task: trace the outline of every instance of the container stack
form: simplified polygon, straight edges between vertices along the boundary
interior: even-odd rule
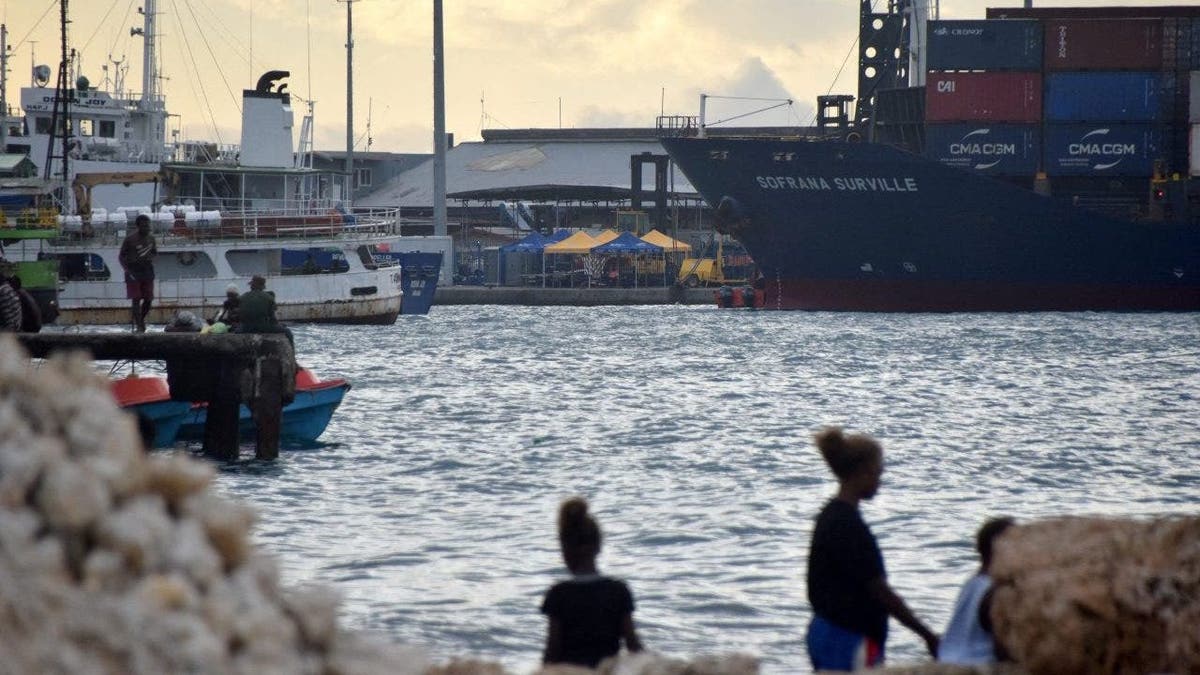
[[[1174,100],[1174,81],[1163,70],[1163,19],[1071,19],[1045,21],[1046,114],[1045,119],[1045,170],[1048,176],[1113,176],[1148,177],[1154,174],[1155,162],[1167,155],[1163,132],[1169,109]]]
[[[1023,18],[932,21],[928,23],[926,97],[926,155],[948,165],[1011,179],[1043,175],[1073,191],[1102,178],[1108,191],[1121,184],[1142,192],[1155,172],[1200,174],[1200,18],[1186,15],[1105,17],[1100,8],[1096,17],[1082,18],[1078,11],[1060,19],[1045,11]]]
[[[1041,151],[1040,127],[1043,111],[1043,36],[1040,22],[1035,20],[946,20],[928,22],[927,62],[930,69],[926,78],[926,155],[948,165],[1000,177],[1033,177],[1039,168]]]

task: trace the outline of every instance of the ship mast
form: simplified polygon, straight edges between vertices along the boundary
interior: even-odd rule
[[[139,10],[143,15],[143,24],[142,33],[144,41],[143,58],[142,107],[147,110],[152,109],[159,96],[158,87],[159,78],[157,70],[156,39],[156,0],[144,0],[144,7]]]
[[[68,155],[69,151],[69,134],[71,127],[69,102],[74,93],[69,81],[68,40],[68,0],[60,0],[60,40],[61,54],[51,118],[50,137],[47,147],[47,156],[43,171],[44,178],[48,181],[53,174],[52,164],[55,157],[54,144],[56,135],[61,135],[61,172],[64,189],[69,179]]]

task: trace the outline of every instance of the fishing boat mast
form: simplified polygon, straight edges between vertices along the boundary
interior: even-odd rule
[[[354,156],[353,101],[353,65],[352,6],[358,0],[336,0],[346,5],[347,13],[347,34],[346,43],[347,57],[346,68],[347,72],[346,117],[346,157],[345,161],[346,185],[346,193],[344,201],[347,205],[352,201],[355,189]]]

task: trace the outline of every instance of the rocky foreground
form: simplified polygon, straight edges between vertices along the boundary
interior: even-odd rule
[[[84,356],[51,359],[35,369],[11,337],[0,335],[0,655],[0,673],[206,673],[502,675],[500,665],[471,659],[432,664],[421,650],[378,641],[339,626],[337,594],[325,587],[283,588],[271,557],[251,544],[252,512],[211,489],[214,471],[208,464],[180,455],[145,455],[132,420],[118,411],[103,380]],[[1020,664],[980,671],[929,664],[887,669],[893,673],[1200,673],[1200,517],[1148,522],[1088,519],[1046,521],[1014,527],[997,543],[995,569],[998,586],[994,614],[997,630]],[[642,653],[603,664],[599,672],[617,675],[743,675],[760,671],[756,658],[739,654],[684,660]],[[592,671],[555,667],[541,672],[562,675]]]

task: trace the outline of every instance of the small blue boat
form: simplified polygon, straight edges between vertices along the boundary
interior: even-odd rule
[[[207,409],[204,404],[170,401],[166,379],[157,377],[129,378],[114,381],[113,390],[120,406],[155,422],[155,447],[169,447],[179,440],[203,440]],[[280,435],[283,440],[303,442],[314,442],[322,435],[351,384],[344,378],[320,380],[309,370],[300,367],[297,371],[295,399],[282,410]],[[244,438],[253,439],[256,429],[249,408],[243,404],[239,410],[239,432]]]
[[[110,388],[119,405],[152,422],[154,431],[153,448],[168,447],[173,444],[182,425],[193,410],[191,402],[170,400],[169,388],[165,379],[160,377],[141,377],[133,374],[126,377],[112,381]]]

